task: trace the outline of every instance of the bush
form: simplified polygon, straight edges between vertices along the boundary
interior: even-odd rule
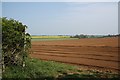
[[[25,57],[29,56],[27,55],[29,54],[27,54],[31,45],[31,39],[29,34],[27,33],[25,33],[25,28],[26,30],[27,26],[22,24],[22,23],[13,19],[8,19],[5,17],[3,17],[2,20],[2,57],[4,62],[3,63],[4,66],[10,66],[17,65],[21,66],[25,65],[24,61]]]

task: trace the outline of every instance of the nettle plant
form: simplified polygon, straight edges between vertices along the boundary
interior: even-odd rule
[[[29,49],[31,46],[31,39],[30,34],[25,32],[25,30],[27,27],[28,26],[24,25],[20,22],[13,19],[8,19],[5,17],[1,18],[2,20],[2,57],[4,62],[3,63],[4,66],[12,66],[16,65],[19,66],[23,66],[24,68],[25,63],[25,59],[28,55],[29,53]]]

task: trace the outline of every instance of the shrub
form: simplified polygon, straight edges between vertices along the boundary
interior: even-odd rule
[[[31,41],[30,34],[26,33],[25,32],[25,28],[26,30],[27,26],[22,24],[22,23],[13,19],[8,19],[5,17],[3,17],[2,20],[2,57],[4,62],[3,63],[4,66],[11,66],[15,65],[24,66],[25,64],[24,59],[29,55],[27,54],[29,51],[29,49],[31,45]]]

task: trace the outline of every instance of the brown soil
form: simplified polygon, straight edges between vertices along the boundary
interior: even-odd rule
[[[67,63],[83,66],[85,66],[91,68],[100,68],[106,70],[118,70],[116,71],[120,70],[118,64],[120,61],[118,58],[118,38],[112,37],[114,38],[101,38],[85,39],[71,40],[67,40],[51,41],[33,41],[32,44],[32,48],[33,54],[31,54],[31,57],[33,57],[45,60],[50,60],[62,62]]]

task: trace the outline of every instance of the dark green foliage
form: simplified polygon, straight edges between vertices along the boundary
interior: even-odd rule
[[[22,24],[22,23],[13,19],[8,19],[4,17],[2,19],[2,54],[4,62],[4,65],[7,66],[18,65],[22,66],[24,63],[24,58],[27,57],[28,53],[27,55],[30,46],[31,44],[31,39],[29,34],[27,33],[25,33],[25,28],[26,30],[27,26]]]
[[[71,36],[71,38],[88,38],[90,36],[87,35],[81,34],[79,35]]]
[[[78,39],[85,38],[99,38],[112,37],[120,37],[120,34],[114,35],[109,35],[111,34],[105,35],[89,35],[82,34],[78,35],[70,36],[70,38],[80,38]]]

